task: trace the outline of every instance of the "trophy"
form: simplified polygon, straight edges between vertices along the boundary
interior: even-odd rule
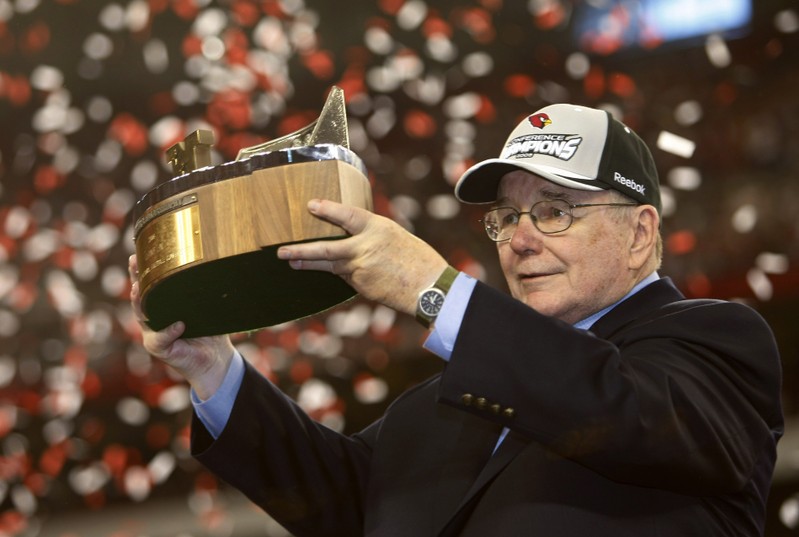
[[[364,164],[349,148],[343,90],[333,87],[318,118],[306,127],[281,138],[240,150],[234,161],[211,166],[212,131],[197,130],[166,151],[176,177],[149,190],[133,208],[135,250],[138,260],[143,312],[151,329],[159,330],[178,320],[186,322],[185,338],[249,331],[272,326],[318,313],[355,297],[356,291],[335,274],[319,271],[297,271],[275,255],[280,245],[317,240],[337,240],[347,235],[340,227],[311,216],[306,205],[311,198],[329,199],[372,211],[372,196]]]

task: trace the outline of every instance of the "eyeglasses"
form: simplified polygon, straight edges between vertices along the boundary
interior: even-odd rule
[[[636,206],[636,203],[607,203],[585,204],[571,204],[561,199],[554,199],[541,201],[534,204],[529,211],[519,211],[512,207],[500,207],[487,212],[481,220],[488,236],[492,241],[499,242],[510,240],[518,225],[521,215],[528,214],[536,228],[542,233],[551,234],[564,231],[570,227],[574,218],[572,210],[577,208],[603,206],[615,207]]]

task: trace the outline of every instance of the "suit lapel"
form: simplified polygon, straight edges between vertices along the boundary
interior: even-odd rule
[[[620,303],[595,323],[589,330],[601,338],[608,339],[632,321],[640,321],[642,317],[668,304],[685,299],[684,295],[677,289],[669,278],[665,277],[658,280],[640,290],[639,292]]]
[[[502,427],[496,424],[459,411],[461,417],[459,430],[456,434],[456,440],[449,450],[441,445],[443,462],[441,471],[436,482],[436,504],[433,511],[435,516],[434,527],[439,529],[448,522],[460,505],[464,496],[484,469],[496,444]]]
[[[511,430],[496,451],[488,460],[471,485],[465,493],[455,511],[446,511],[455,514],[443,521],[445,525],[437,525],[441,528],[437,535],[441,537],[458,535],[463,525],[470,514],[474,505],[479,499],[484,488],[489,485],[498,474],[505,468],[529,442]],[[490,447],[493,451],[494,444]]]

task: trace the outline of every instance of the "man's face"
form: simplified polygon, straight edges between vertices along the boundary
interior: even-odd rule
[[[626,211],[627,208],[602,207],[573,208],[574,219],[570,227],[562,232],[546,235],[537,230],[528,215],[523,215],[511,240],[497,243],[500,263],[513,296],[543,314],[557,318],[572,324],[618,301],[635,285],[637,273],[629,267],[630,256],[629,249],[634,237],[634,226],[631,218],[610,211]],[[534,203],[548,199],[564,199],[571,204],[612,202],[607,191],[595,192],[571,189],[555,184],[529,172],[518,170],[505,175],[498,186],[498,199],[494,206],[508,206],[527,212]]]

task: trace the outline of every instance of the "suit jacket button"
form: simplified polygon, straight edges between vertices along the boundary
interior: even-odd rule
[[[488,402],[484,397],[478,397],[475,401],[475,406],[479,409],[483,409],[487,406]]]
[[[493,414],[497,415],[499,414],[501,410],[501,406],[500,405],[495,403],[495,404],[490,405],[490,410]]]
[[[463,394],[461,397],[461,401],[464,405],[469,406],[473,403],[474,397],[472,394],[466,393],[468,394]]]
[[[506,408],[502,411],[502,416],[506,418],[513,418],[515,414],[515,410],[513,408],[510,407]]]

